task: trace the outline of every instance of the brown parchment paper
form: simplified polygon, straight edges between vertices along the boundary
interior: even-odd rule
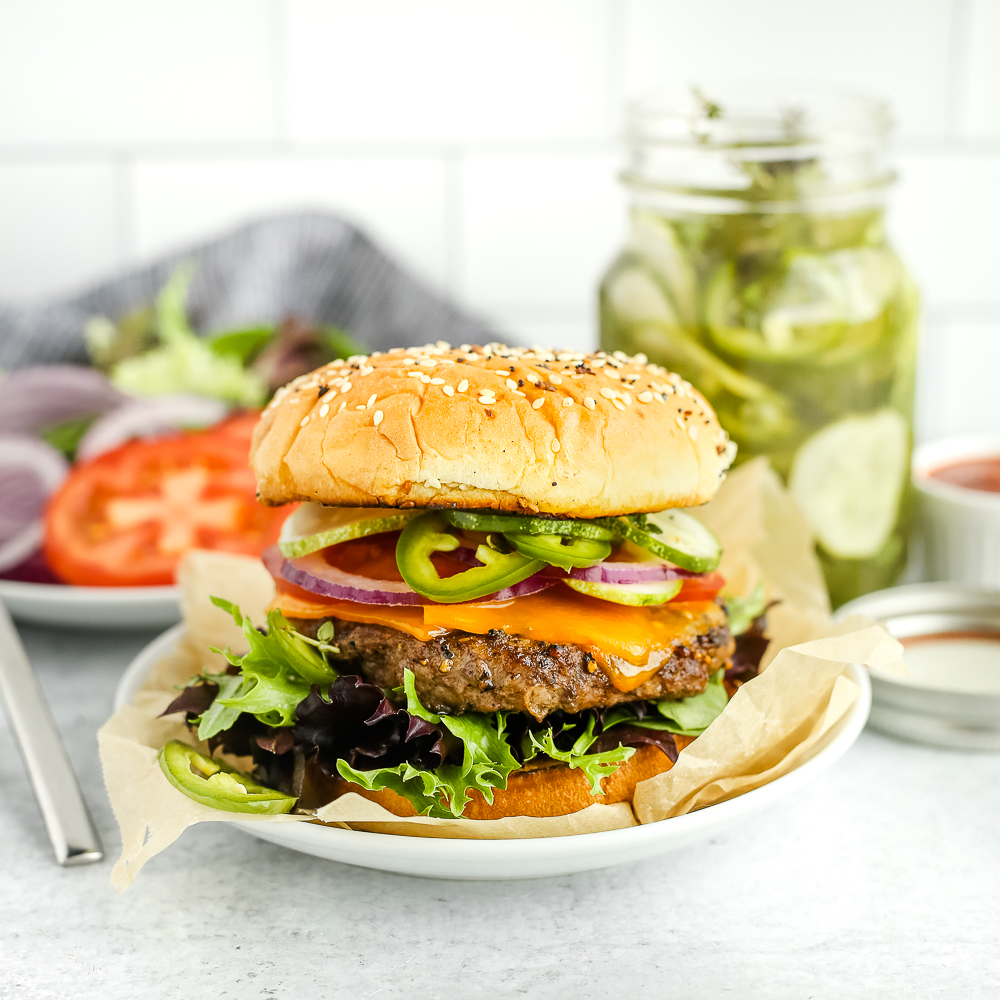
[[[748,595],[760,581],[769,599],[779,601],[769,612],[769,642],[762,673],[740,689],[719,718],[682,752],[672,770],[637,785],[634,804],[593,805],[567,817],[519,817],[490,821],[398,817],[360,795],[349,792],[309,815],[240,818],[238,822],[320,822],[354,829],[419,836],[477,839],[552,837],[616,829],[665,819],[719,802],[773,780],[812,756],[831,738],[859,695],[848,673],[848,663],[857,662],[891,672],[903,672],[899,644],[863,618],[832,624],[826,594],[807,524],[763,459],[750,462],[731,473],[713,501],[693,512],[719,535],[725,550],[721,567],[730,593]],[[122,707],[98,733],[107,789],[122,832],[122,854],[111,875],[114,886],[123,892],[143,864],[196,822],[234,820],[233,814],[205,807],[188,799],[168,782],[159,769],[156,754],[170,738],[196,742],[179,717],[157,718],[184,683],[209,663],[216,669],[221,660],[208,645],[243,650],[243,637],[226,614],[210,604],[209,595],[235,601],[256,624],[262,624],[274,592],[272,579],[257,560],[223,553],[195,552],[186,556],[179,573],[187,631],[175,649],[156,666],[130,704]]]

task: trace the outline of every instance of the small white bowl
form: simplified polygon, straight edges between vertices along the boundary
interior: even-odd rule
[[[932,472],[945,466],[971,459],[1000,457],[1000,437],[993,435],[964,437],[933,442],[918,447],[913,455],[912,471],[913,481],[918,493],[918,520],[924,546],[924,577],[929,580],[952,581],[1000,590],[1000,494],[958,486],[932,477]]]

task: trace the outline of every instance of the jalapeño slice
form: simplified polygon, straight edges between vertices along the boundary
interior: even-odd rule
[[[554,534],[535,534],[507,533],[504,537],[522,554],[530,558],[542,560],[547,563],[564,569],[585,568],[595,565],[608,557],[611,551],[611,542]]]
[[[297,799],[261,785],[223,762],[206,756],[180,741],[172,740],[163,747],[158,756],[160,768],[172,785],[188,797],[204,805],[229,812],[268,815],[287,813],[294,807]]]
[[[502,553],[486,544],[479,545],[475,556],[482,565],[442,579],[431,558],[434,553],[452,551],[460,546],[459,538],[448,532],[445,518],[438,512],[427,512],[411,521],[401,533],[396,550],[397,566],[406,583],[419,594],[439,603],[459,603],[485,596],[515,585],[543,568],[544,562],[516,552]]]

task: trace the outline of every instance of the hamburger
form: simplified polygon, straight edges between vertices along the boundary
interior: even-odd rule
[[[243,627],[251,652],[228,655],[229,670],[195,677],[164,714],[183,711],[200,740],[251,762],[223,796],[222,808],[280,811],[317,808],[350,791],[374,800],[396,815],[477,818],[566,815],[596,803],[630,802],[637,783],[671,768],[680,753],[720,713],[753,658],[733,666],[734,640],[726,617],[718,540],[685,509],[705,503],[716,493],[735,452],[708,403],[688,382],[639,356],[440,343],[335,361],[279,389],[255,428],[250,458],[262,504],[298,504],[264,561],[277,586],[266,630],[256,630],[233,605],[218,601]],[[165,773],[183,792],[220,806],[209,777],[230,768],[169,744],[160,757]]]

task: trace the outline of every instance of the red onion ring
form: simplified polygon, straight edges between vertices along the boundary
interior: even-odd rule
[[[702,576],[703,574],[694,573],[666,563],[646,562],[603,562],[589,568],[574,568],[567,571],[567,575],[575,579],[593,582],[624,585],[648,583]]]
[[[284,558],[275,545],[263,552],[262,559],[272,576],[283,579],[310,592],[330,598],[374,605],[393,606],[429,605],[438,603],[422,596],[403,582],[372,579],[343,571],[329,564],[319,552],[291,560]],[[544,590],[558,583],[556,579],[539,572],[513,586],[481,598],[477,602],[492,602],[527,596]]]
[[[134,438],[150,437],[163,432],[184,428],[210,426],[222,420],[230,409],[223,401],[190,395],[165,395],[157,397],[133,400],[125,403],[94,422],[82,438],[76,452],[77,460],[89,459],[106,452]]]
[[[38,365],[14,370],[0,378],[0,432],[36,432],[43,428],[73,420],[104,413],[119,406],[130,398],[119,390],[100,372],[87,367],[70,365]]]
[[[41,516],[45,500],[60,485],[69,468],[61,453],[48,444],[25,435],[15,434],[0,435],[0,495],[4,498],[0,512],[0,572],[19,565],[40,547],[42,539]]]

